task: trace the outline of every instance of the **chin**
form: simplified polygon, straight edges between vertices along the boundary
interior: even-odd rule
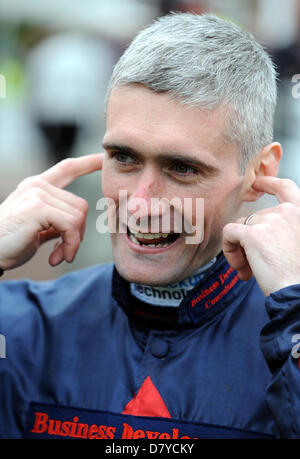
[[[124,263],[119,263],[115,261],[115,266],[118,272],[126,281],[134,283],[155,286],[162,286],[167,285],[173,283],[174,276],[165,278],[160,275],[162,274],[157,272],[157,269],[153,269],[153,273],[148,269],[146,273],[146,271],[138,270],[135,268],[129,268],[124,265]]]

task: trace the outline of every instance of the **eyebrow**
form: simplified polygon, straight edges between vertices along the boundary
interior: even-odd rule
[[[156,157],[162,161],[170,161],[170,160],[183,162],[196,167],[200,167],[202,170],[210,175],[217,175],[220,171],[220,169],[212,165],[206,163],[193,157],[189,156],[185,154],[168,152],[168,153],[160,154]],[[112,143],[108,142],[104,142],[102,145],[105,150],[116,150],[123,153],[134,155],[137,159],[141,159],[145,156],[143,154],[131,147],[121,144]]]

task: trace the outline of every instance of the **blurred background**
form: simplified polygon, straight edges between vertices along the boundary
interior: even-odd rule
[[[127,45],[139,30],[157,17],[172,11],[192,11],[196,13],[211,12],[244,26],[266,47],[277,65],[280,80],[278,104],[275,120],[275,139],[283,144],[284,155],[278,176],[291,178],[300,184],[300,0],[168,0],[0,0],[0,203],[4,200],[23,178],[40,173],[63,158],[99,152],[105,127],[104,104],[106,89],[113,66]],[[85,238],[73,264],[63,263],[54,269],[48,265],[48,257],[55,242],[46,243],[34,258],[24,266],[6,273],[2,280],[25,277],[40,280],[55,278],[68,271],[112,260],[109,234],[97,234],[95,222],[100,213],[96,209],[97,200],[102,197],[100,172],[76,180],[68,189],[86,199],[90,207]],[[274,198],[263,197],[255,208],[276,204]],[[242,213],[246,215],[253,210],[249,205]]]

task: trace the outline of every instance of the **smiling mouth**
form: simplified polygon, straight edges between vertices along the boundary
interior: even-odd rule
[[[159,248],[168,246],[177,240],[180,234],[178,233],[150,233],[132,232],[127,226],[127,232],[128,236],[133,243],[142,246],[150,248]]]

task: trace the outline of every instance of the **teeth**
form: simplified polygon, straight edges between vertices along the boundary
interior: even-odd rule
[[[135,236],[133,234],[129,234],[130,238],[134,243],[138,244],[139,243]]]
[[[145,247],[155,248],[160,247],[165,247],[169,245],[168,243],[160,243],[156,244],[139,244]]]
[[[139,242],[133,234],[129,233],[129,236],[132,242],[134,242],[136,244],[146,247],[156,248],[159,247],[165,247],[169,245],[168,243],[149,244],[143,244]],[[142,234],[140,233],[135,233],[138,234]]]
[[[145,239],[149,239],[149,240],[153,239],[162,238],[160,237],[167,238],[169,234],[170,233],[144,233],[136,232],[134,234],[136,238]]]

